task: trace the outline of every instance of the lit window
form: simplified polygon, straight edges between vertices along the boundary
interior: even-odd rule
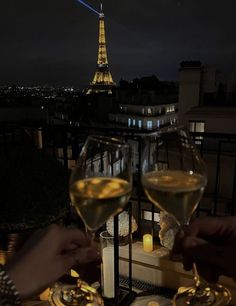
[[[151,108],[148,108],[147,112],[149,113],[147,114],[151,114],[152,112]]]
[[[160,125],[160,120],[157,120],[157,126],[159,129]]]
[[[131,118],[128,118],[128,127],[132,126],[131,125]]]
[[[196,132],[204,132],[205,130],[205,122],[196,122]]]
[[[190,132],[204,132],[205,130],[205,122],[195,121],[189,121],[189,126]]]
[[[147,121],[147,127],[148,129],[152,129],[152,121]]]
[[[205,122],[197,121],[189,121],[189,128],[190,132],[197,133],[204,133],[205,131]],[[201,144],[203,140],[203,136],[198,135],[194,135],[194,139],[196,144],[201,145]]]
[[[133,126],[135,126],[135,119],[133,119]]]
[[[171,119],[171,124],[175,124],[177,121],[177,119],[175,117]]]
[[[142,120],[138,120],[138,127],[141,128],[142,128]]]
[[[194,132],[195,130],[195,122],[190,121],[189,124],[189,128],[190,132]]]

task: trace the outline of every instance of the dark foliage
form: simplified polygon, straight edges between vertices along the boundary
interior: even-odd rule
[[[39,150],[33,148],[29,145],[21,146],[9,145],[6,147],[1,147],[0,154],[0,184],[1,188],[0,205],[0,229],[18,230],[25,229],[35,228],[47,225],[63,217],[68,209],[69,205],[68,190],[68,181],[67,174],[61,164],[54,158]]]

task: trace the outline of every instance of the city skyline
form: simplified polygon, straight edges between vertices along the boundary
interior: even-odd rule
[[[219,65],[222,70],[234,70],[236,62],[236,52],[234,10],[236,6],[233,0],[204,1],[170,0],[149,0],[138,3],[134,0],[125,1],[103,0],[104,7],[108,53],[110,68],[116,82],[123,78],[128,80],[137,77],[154,74],[164,80],[177,80],[179,64],[182,60],[199,60],[207,64]],[[0,60],[0,85],[9,84],[39,84],[84,86],[88,85],[95,70],[98,45],[98,17],[75,0],[24,1],[9,0],[11,1],[1,1],[0,8],[1,37]],[[86,2],[99,11],[100,1],[92,0]]]

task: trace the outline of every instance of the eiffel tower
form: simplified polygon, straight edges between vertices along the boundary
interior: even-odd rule
[[[113,82],[112,76],[109,70],[108,64],[108,60],[106,47],[105,28],[104,15],[102,5],[101,3],[101,10],[99,16],[99,46],[98,50],[97,67],[92,81],[90,85],[86,94],[97,93],[106,92],[110,95],[112,93],[112,89],[115,85],[114,80]]]

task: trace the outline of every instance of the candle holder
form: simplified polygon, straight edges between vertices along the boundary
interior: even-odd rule
[[[113,298],[115,297],[114,276],[114,237],[110,235],[107,231],[104,231],[100,233],[101,254],[102,258],[101,278],[102,286],[102,296],[106,297],[107,298]]]
[[[136,297],[136,293],[132,291],[132,280],[129,284],[129,288],[125,288],[120,286],[119,281],[119,249],[118,245],[119,241],[118,237],[114,236],[114,237],[110,235],[106,230],[100,233],[101,252],[102,260],[101,274],[102,272],[101,279],[101,283],[102,295],[107,306],[126,306],[130,305],[135,298]],[[129,264],[129,274],[131,277],[131,261]],[[117,269],[116,265],[118,265],[118,269]],[[115,253],[118,252],[118,254]]]
[[[104,303],[98,292],[94,288],[90,287],[87,283],[78,279],[78,281],[77,285],[66,285],[58,283],[50,290],[49,301],[50,305],[53,306],[71,306],[75,305],[88,306],[94,305],[92,306],[104,306]]]
[[[118,231],[119,239],[119,245],[122,246],[126,245],[129,243],[130,227],[130,217],[128,212],[126,211],[124,211],[119,214],[118,219],[119,227]],[[106,223],[106,227],[107,231],[110,235],[110,236],[114,236],[114,224],[113,217],[110,217]],[[135,219],[131,214],[131,229],[132,235],[136,230],[137,232],[138,227]]]

